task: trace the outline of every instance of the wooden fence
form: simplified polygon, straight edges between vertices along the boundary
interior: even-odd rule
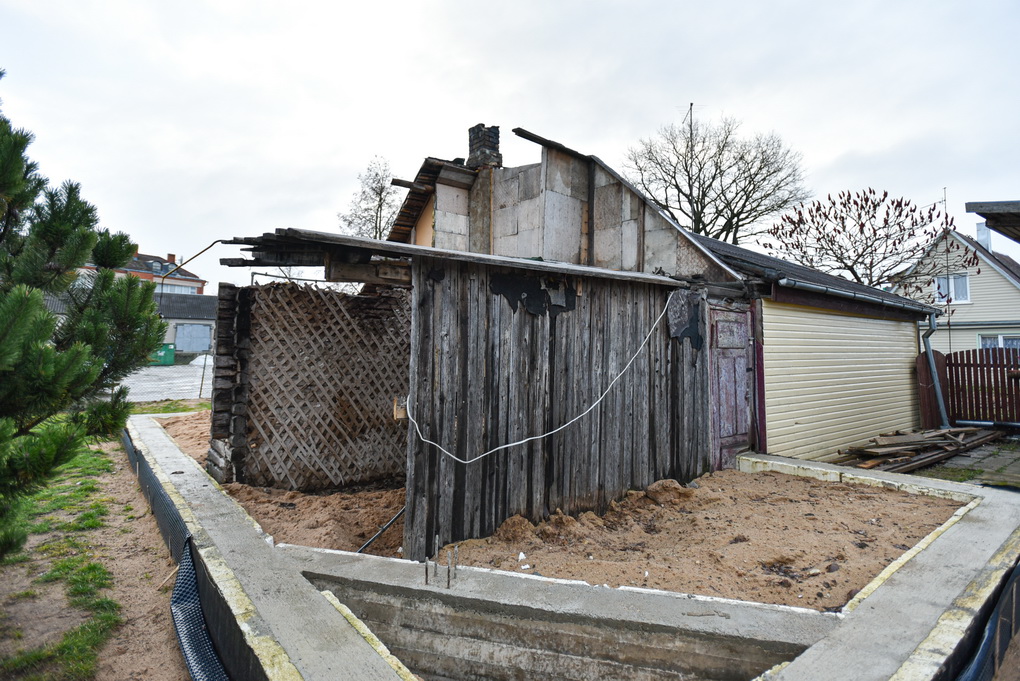
[[[393,420],[393,400],[407,395],[410,316],[407,291],[380,289],[373,295],[354,296],[331,290],[284,283],[221,292],[221,306],[226,312],[218,342],[213,424],[212,470],[231,470],[237,480],[250,484],[305,491],[314,491],[403,474],[406,454],[406,424]],[[230,296],[236,301],[231,309]]]
[[[672,288],[643,282],[526,273],[492,266],[419,257],[413,263],[414,303],[411,356],[410,408],[424,435],[466,460],[495,447],[554,429],[591,406],[636,351],[664,307]],[[692,479],[711,467],[709,432],[711,422],[706,353],[702,346],[707,310],[704,297],[680,290],[675,299],[683,312],[673,334],[664,319],[641,354],[596,410],[554,436],[505,449],[468,465],[456,462],[412,433],[408,440],[405,557],[422,560],[447,542],[490,535],[506,518],[519,513],[536,522],[560,508],[564,513],[606,510],[611,501],[661,478]]]
[[[986,421],[1000,423],[1020,423],[1020,349],[987,348],[962,351],[944,355],[937,351],[933,352],[949,420],[953,425],[958,421]],[[922,426],[928,428],[938,427],[939,420],[933,382],[931,378],[926,354],[921,354],[917,361]]]

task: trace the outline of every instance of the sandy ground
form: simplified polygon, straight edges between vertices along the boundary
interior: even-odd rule
[[[458,563],[620,586],[626,585],[813,608],[838,609],[891,562],[950,517],[960,503],[879,488],[830,483],[772,473],[750,474],[725,471],[699,478],[696,487],[684,487],[673,481],[659,481],[646,492],[633,492],[601,518],[589,512],[575,518],[558,514],[537,526],[518,516],[507,520],[493,537],[459,543]],[[354,551],[401,508],[404,502],[404,489],[372,487],[312,495],[232,484],[225,488],[279,542]],[[165,428],[185,451],[201,461],[207,449],[208,411],[166,420]],[[398,556],[403,527],[399,520],[368,552],[378,555]],[[444,563],[449,546],[439,555]]]

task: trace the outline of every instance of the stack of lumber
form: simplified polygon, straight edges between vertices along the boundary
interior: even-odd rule
[[[900,432],[871,438],[871,445],[850,448],[842,452],[846,465],[854,465],[859,468],[883,470],[893,472],[907,472],[931,465],[1002,437],[1003,432],[973,427],[961,427],[913,432]]]

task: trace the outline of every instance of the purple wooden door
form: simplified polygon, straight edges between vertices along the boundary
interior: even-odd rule
[[[753,373],[750,313],[746,305],[725,307],[711,306],[710,311],[711,338],[710,351],[710,372],[713,425],[712,423],[712,452],[714,469],[735,467],[736,454],[748,448],[750,440],[751,418],[751,388],[753,384]]]

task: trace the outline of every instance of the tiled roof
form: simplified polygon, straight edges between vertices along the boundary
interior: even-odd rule
[[[128,271],[140,271],[161,276],[173,270],[177,265],[162,257],[137,253],[132,260],[121,269]],[[185,278],[203,281],[199,276],[183,268],[177,270],[173,274],[168,276],[168,278]],[[159,265],[158,270],[153,267],[154,263]]]
[[[959,238],[969,247],[973,249],[987,260],[996,265],[1002,270],[1018,284],[1020,284],[1020,264],[1010,256],[992,251],[981,246],[979,242],[973,238],[955,231],[955,235]]]

